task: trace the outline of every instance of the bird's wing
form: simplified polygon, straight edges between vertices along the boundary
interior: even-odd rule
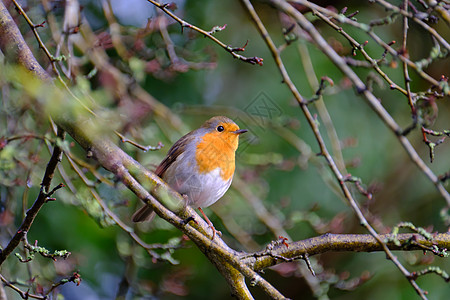
[[[178,157],[181,154],[185,151],[186,147],[187,144],[191,142],[195,138],[191,135],[187,134],[179,139],[170,149],[166,156],[157,168],[155,172],[156,175],[162,178],[167,169],[171,166],[173,162],[175,162]]]

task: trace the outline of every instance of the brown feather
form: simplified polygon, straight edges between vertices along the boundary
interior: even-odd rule
[[[192,136],[187,136],[190,134],[187,134],[179,139],[169,150],[166,156],[157,168],[155,172],[155,174],[161,178],[163,178],[165,171],[171,166],[173,162],[175,162],[178,156],[183,153],[186,145],[192,138]]]
[[[155,212],[153,210],[150,206],[144,205],[135,212],[132,216],[132,221],[135,222],[151,221],[154,217],[155,216]]]
[[[176,160],[184,151],[186,145],[193,137],[188,134],[178,140],[169,150],[166,156],[157,168],[155,174],[161,178],[163,178],[166,171]],[[153,210],[150,206],[145,205],[137,210],[132,216],[132,221],[135,222],[151,221],[154,218],[155,214]]]

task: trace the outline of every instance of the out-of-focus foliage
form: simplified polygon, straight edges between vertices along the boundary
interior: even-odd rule
[[[215,36],[233,47],[241,47],[249,41],[242,55],[264,57],[264,66],[253,65],[234,59],[210,40],[176,23],[144,0],[106,1],[80,1],[81,17],[68,30],[72,32],[61,43],[56,39],[63,29],[65,7],[63,1],[26,1],[24,8],[35,23],[47,22],[38,32],[54,56],[64,55],[62,74],[80,100],[108,124],[109,128],[97,128],[101,133],[113,129],[143,145],[165,144],[161,150],[146,153],[128,144],[120,144],[124,150],[150,169],[159,163],[172,143],[213,115],[227,115],[249,131],[238,149],[235,181],[249,189],[280,222],[294,241],[325,233],[366,233],[341,195],[335,180],[322,157],[314,155],[320,151],[315,139],[291,93],[283,83],[270,53],[239,1],[176,1],[177,8],[174,12],[188,22],[206,30],[226,24]],[[130,216],[141,203],[104,169],[98,169],[95,161],[86,159],[84,151],[68,137],[62,146],[73,159],[71,164],[65,155],[53,185],[63,182],[68,186],[55,194],[57,201],[46,204],[28,234],[28,239],[52,251],[66,249],[72,253],[67,259],[54,262],[38,256],[27,265],[10,256],[0,272],[19,287],[36,293],[76,271],[83,277],[80,287],[69,282],[58,289],[66,299],[112,299],[119,295],[125,299],[176,299],[182,296],[192,299],[229,299],[230,292],[226,282],[201,253],[175,229],[160,219],[137,225],[131,223]],[[304,98],[312,98],[316,90],[308,82],[308,76],[332,78],[335,86],[325,88],[323,99],[334,125],[348,172],[362,179],[363,186],[374,194],[371,200],[353,190],[368,219],[380,233],[386,233],[399,222],[408,221],[432,231],[447,232],[447,227],[440,213],[446,204],[431,182],[412,163],[394,135],[354,90],[348,80],[316,47],[300,37],[281,52],[288,71]],[[20,69],[1,73],[0,146],[0,243],[5,245],[22,220],[22,216],[39,192],[39,185],[50,156],[51,143],[56,141],[47,113],[59,108],[56,96],[26,92],[26,82],[11,84],[10,78],[23,75]],[[315,257],[313,266],[322,287],[322,298],[343,299],[413,299],[416,293],[383,253],[329,253]],[[233,187],[218,203],[206,211],[226,242],[235,249],[258,250],[277,238],[258,217],[249,201]],[[298,272],[297,263],[281,264],[263,275],[286,296],[296,299],[313,299],[312,292]],[[174,263],[156,262],[105,214],[89,188],[94,188],[109,208],[126,224],[133,227],[146,242],[179,245],[179,250],[155,250]],[[390,114],[405,128],[411,123],[410,108],[404,96],[393,90],[378,76],[373,85],[373,91]],[[434,163],[429,163],[429,152],[420,130],[416,129],[407,136],[422,158],[436,174],[448,173],[450,164],[448,141],[436,147]],[[409,57],[414,61],[427,57],[433,45],[428,33],[411,21],[408,37]],[[349,13],[358,10],[357,20],[364,23],[387,16],[382,6],[358,1],[339,1],[332,3],[339,12],[346,5]],[[285,42],[281,33],[290,24],[269,5],[256,3],[255,7],[279,46]],[[450,271],[448,260],[419,252],[398,253],[400,261],[410,270],[420,270],[431,264]],[[352,50],[347,41],[309,13],[305,14],[341,55],[350,56]],[[24,20],[9,3],[9,8],[39,62],[51,72],[48,61]],[[418,279],[419,286],[430,292],[430,299],[446,299],[449,285],[433,274]],[[438,116],[430,125],[435,130],[449,129],[450,107],[446,98],[438,98],[429,109]],[[387,42],[396,40],[399,49],[402,38],[402,24],[400,16],[391,24],[373,30]],[[388,64],[382,68],[394,82],[404,86],[401,62],[387,55]],[[448,76],[449,59],[439,59],[425,69],[433,77]],[[411,70],[412,91],[426,90],[429,85]],[[384,50],[371,41],[364,48],[373,58],[380,59]],[[433,27],[449,39],[448,24],[440,20]],[[361,43],[368,38],[363,32],[350,28],[348,32]],[[364,80],[375,71],[356,67],[357,74]],[[313,64],[315,74],[305,72],[305,63]],[[5,288],[8,297],[20,299],[15,292]],[[322,121],[318,119],[323,136],[327,133]],[[362,60],[361,53],[357,51],[353,59]],[[255,298],[263,297],[255,288]],[[88,185],[79,177],[85,175]]]

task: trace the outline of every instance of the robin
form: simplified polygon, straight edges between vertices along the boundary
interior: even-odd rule
[[[211,222],[203,212],[202,207],[207,207],[213,204],[221,198],[231,185],[235,169],[235,152],[238,147],[239,135],[246,132],[246,129],[239,129],[238,125],[229,118],[222,116],[217,116],[208,120],[198,129],[190,132],[182,137],[171,147],[166,156],[154,172],[186,199],[186,204],[198,208],[213,231],[213,240],[216,232]],[[151,220],[155,214],[151,207],[145,205],[133,214],[132,221],[137,222]]]

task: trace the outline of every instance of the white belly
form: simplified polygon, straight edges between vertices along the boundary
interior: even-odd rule
[[[178,166],[177,168],[171,167],[167,170],[163,177],[170,186],[181,194],[187,196],[188,202],[187,204],[195,208],[200,207],[207,207],[213,204],[223,196],[231,184],[232,178],[226,182],[223,181],[220,175],[220,169],[218,168],[208,173],[205,173],[193,176],[192,168],[188,161],[183,163],[184,167]],[[188,172],[180,170],[191,170]]]

